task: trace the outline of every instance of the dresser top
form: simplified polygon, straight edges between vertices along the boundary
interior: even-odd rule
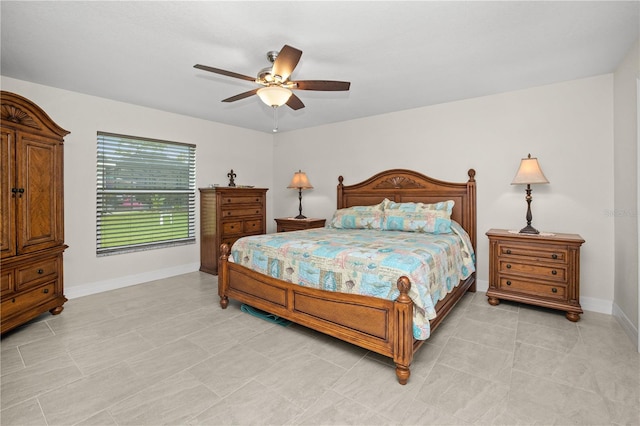
[[[199,188],[199,191],[204,192],[225,192],[232,191],[236,192],[249,191],[267,191],[269,188],[261,188],[245,186],[232,187],[224,186],[217,186],[213,187]]]
[[[529,241],[563,241],[582,244],[586,241],[578,234],[542,232],[539,234],[529,234],[519,233],[518,230],[496,229],[491,229],[486,232],[486,235],[492,237],[506,238],[521,239]]]

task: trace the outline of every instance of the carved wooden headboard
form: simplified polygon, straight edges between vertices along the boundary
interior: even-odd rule
[[[437,180],[417,172],[403,169],[393,169],[379,173],[364,181],[353,185],[344,185],[342,175],[338,179],[339,183],[337,187],[337,209],[361,205],[376,205],[386,198],[396,202],[414,202],[433,203],[452,199],[455,203],[452,214],[452,219],[459,223],[469,234],[474,248],[477,252],[476,241],[476,204],[475,169],[468,170],[468,182],[454,183]]]

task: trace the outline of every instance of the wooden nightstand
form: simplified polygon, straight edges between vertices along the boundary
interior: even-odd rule
[[[579,301],[580,248],[584,241],[578,234],[531,235],[515,233],[500,229],[491,229],[486,234],[489,238],[489,275],[488,304],[497,305],[501,299],[536,305],[566,311],[566,318],[574,322],[579,320],[579,314],[583,313]]]
[[[285,218],[276,218],[275,220],[277,224],[277,232],[284,232],[293,231],[316,228],[321,228],[325,226],[325,219],[309,218],[305,219]]]

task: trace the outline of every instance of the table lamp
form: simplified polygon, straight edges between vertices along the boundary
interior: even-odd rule
[[[532,197],[531,194],[531,184],[545,184],[549,182],[543,173],[538,162],[537,158],[532,158],[530,153],[528,157],[522,159],[518,170],[511,184],[513,185],[522,184],[526,184],[527,186],[526,190],[527,212],[526,217],[527,225],[518,232],[526,234],[539,234],[539,231],[531,226],[532,219],[531,206]]]
[[[302,190],[313,189],[313,187],[310,183],[305,173],[300,170],[297,172],[295,172],[293,177],[290,183],[287,188],[292,189],[298,189],[299,193],[299,215],[294,218],[296,219],[307,219],[302,213]]]

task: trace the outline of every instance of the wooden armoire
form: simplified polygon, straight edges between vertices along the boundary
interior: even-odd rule
[[[63,252],[67,247],[64,242],[63,181],[63,139],[69,132],[58,126],[42,109],[26,98],[10,92],[0,91],[0,126],[1,130],[0,165],[0,220],[1,224],[0,243],[1,256],[0,265],[0,332],[4,333],[48,311],[55,315],[61,313],[66,300],[63,289]]]

